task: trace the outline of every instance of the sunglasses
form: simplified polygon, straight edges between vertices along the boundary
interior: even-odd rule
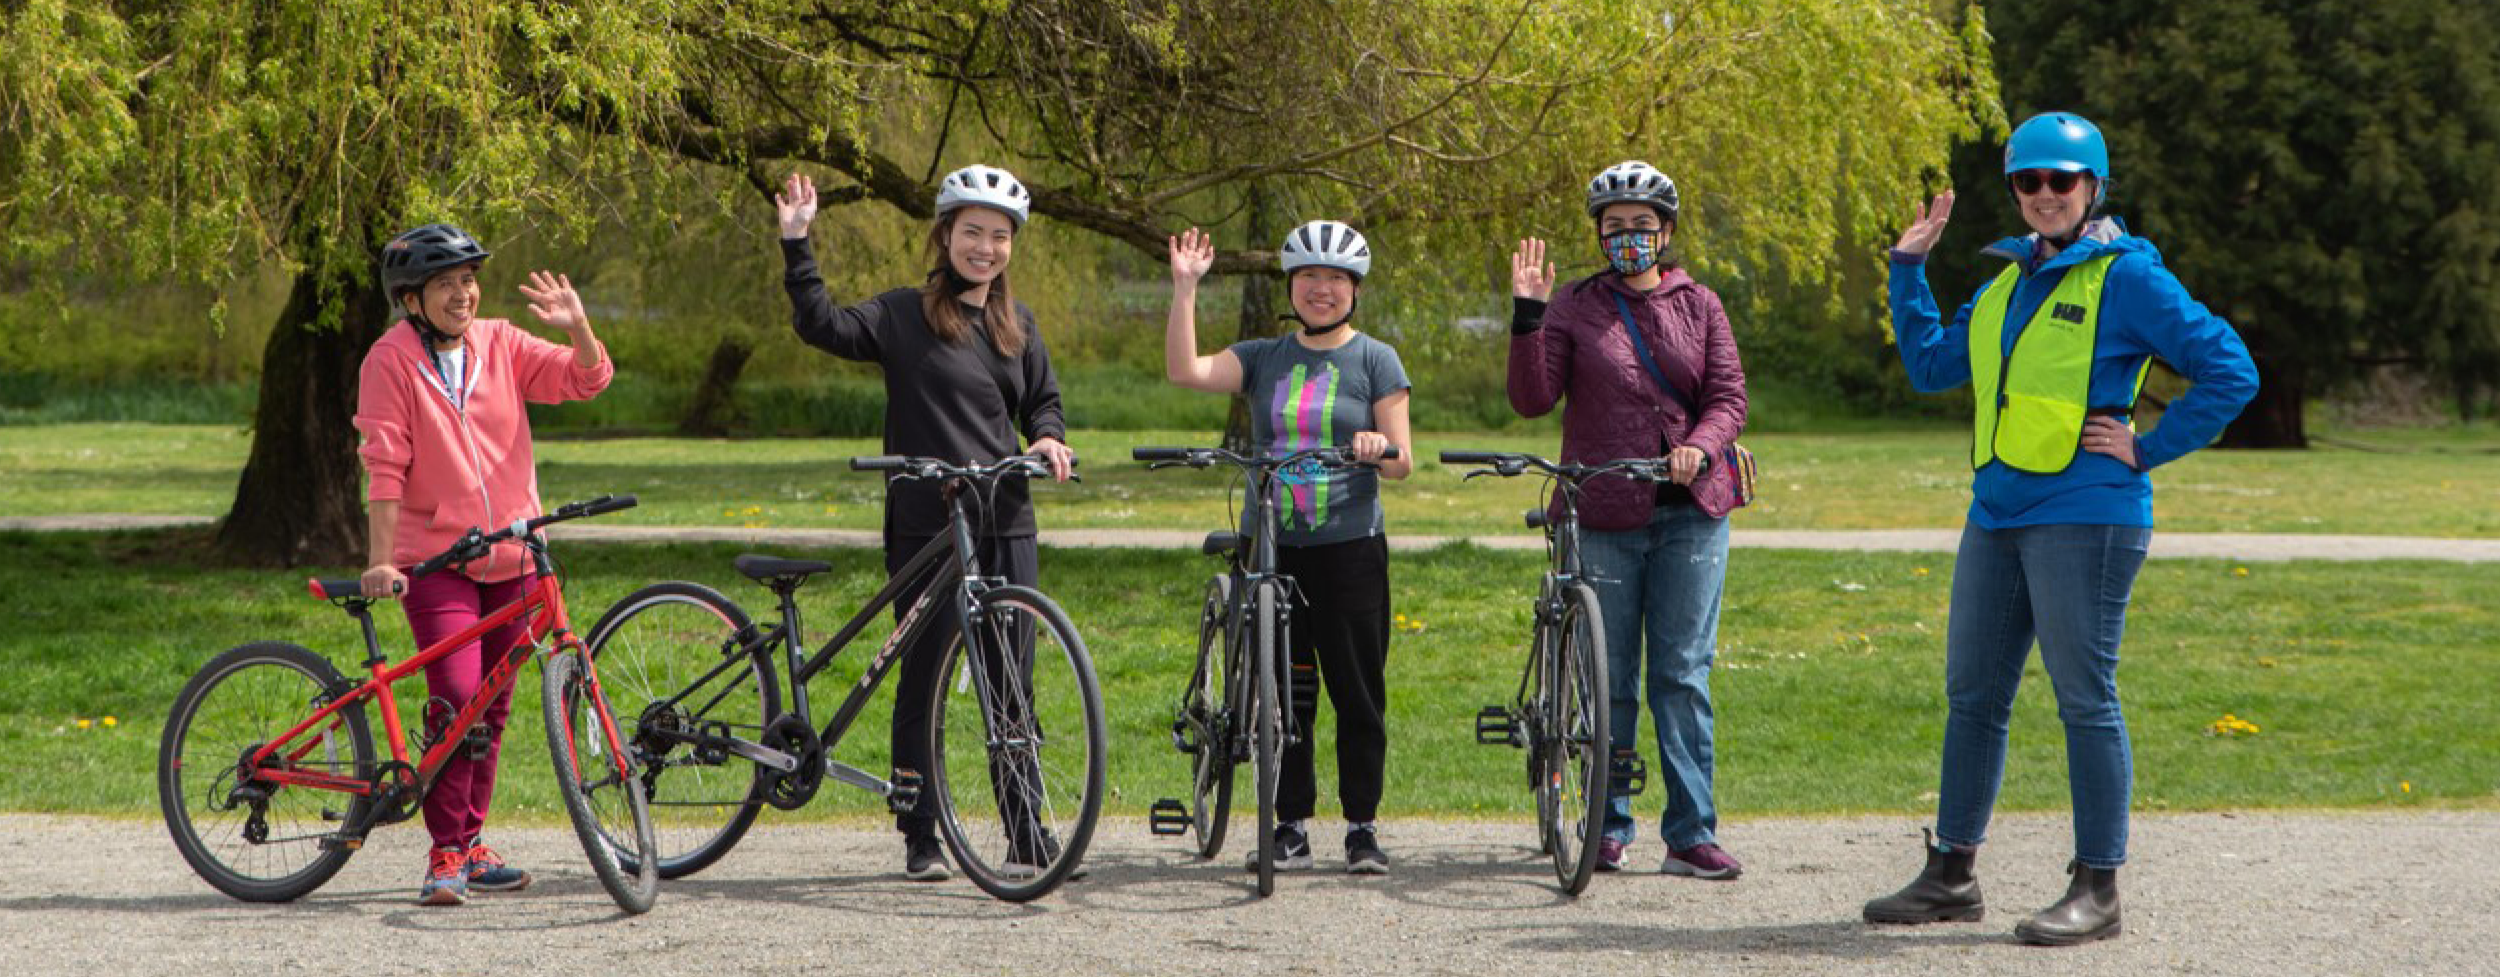
[[[2054,194],[2062,195],[2073,191],[2085,174],[2077,171],[2020,170],[2009,175],[2009,180],[2018,194],[2027,195],[2037,194],[2045,187]]]

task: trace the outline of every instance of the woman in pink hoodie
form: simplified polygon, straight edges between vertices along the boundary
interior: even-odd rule
[[[591,398],[607,386],[614,371],[567,276],[535,271],[520,289],[539,320],[568,334],[570,347],[549,343],[503,320],[476,318],[481,293],[476,274],[490,254],[473,237],[451,225],[433,224],[407,231],[386,245],[381,262],[382,286],[406,316],[375,342],[362,363],[356,425],[364,437],[360,454],[367,472],[370,567],[361,575],[365,594],[401,596],[419,647],[445,639],[524,595],[535,577],[518,543],[500,544],[487,558],[410,581],[402,569],[442,551],[470,528],[496,527],[540,515],[526,402],[550,403]],[[479,839],[493,790],[500,738],[509,712],[509,694],[488,708],[467,749],[455,752],[424,801],[423,814],[434,844],[418,900],[425,905],[464,904],[469,890],[514,891],[528,886],[530,875],[507,864]],[[505,655],[527,630],[522,618],[427,667],[426,735],[439,738],[457,705],[474,697],[489,663]]]

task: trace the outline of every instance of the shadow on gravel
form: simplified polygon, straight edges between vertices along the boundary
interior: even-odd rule
[[[1345,875],[1341,862],[1322,852],[1312,870],[1280,874],[1274,898],[1291,899],[1297,892],[1362,890],[1421,906],[1454,911],[1507,912],[1569,904],[1572,900],[1555,886],[1548,862],[1532,857],[1521,847],[1471,845],[1426,852],[1392,852],[1393,872],[1386,876]],[[1163,914],[1213,911],[1257,903],[1254,878],[1246,868],[1247,848],[1204,860],[1181,852],[1163,856],[1090,858],[1088,879],[1066,885],[1054,896],[1078,907],[1128,913]]]
[[[1833,921],[1780,925],[1709,928],[1678,927],[1670,923],[1651,926],[1604,923],[1561,923],[1539,927],[1534,936],[1518,936],[1506,944],[1511,950],[1523,953],[1584,954],[1593,951],[1620,951],[1629,953],[1754,954],[1858,960],[1880,960],[1913,953],[1924,954],[1937,948],[2012,945],[2012,939],[2006,930],[1985,924],[1877,928],[1860,922]],[[1488,934],[1516,933],[1509,928],[1489,928]]]

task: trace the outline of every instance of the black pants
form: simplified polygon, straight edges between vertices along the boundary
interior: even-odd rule
[[[1376,536],[1339,543],[1302,547],[1278,546],[1279,570],[1295,579],[1300,599],[1293,609],[1289,660],[1295,728],[1302,732],[1297,742],[1285,749],[1276,805],[1279,820],[1301,820],[1314,815],[1317,794],[1313,736],[1317,707],[1314,685],[1324,687],[1334,711],[1340,798],[1345,818],[1353,824],[1375,820],[1382,794],[1387,743],[1385,669],[1391,621],[1386,538]]]
[[[913,811],[897,814],[896,825],[906,836],[934,835],[936,802],[929,797],[931,764],[928,757],[930,708],[943,655],[959,629],[951,608],[938,607],[939,614],[913,643],[903,650],[896,681],[889,745],[895,769],[918,772],[923,778],[923,792]],[[984,572],[1027,586],[1038,584],[1038,554],[1036,537],[974,538]],[[890,537],[885,547],[888,574],[897,572],[930,541],[930,537]],[[915,585],[899,593],[894,609],[897,622],[926,587]],[[953,578],[937,579],[939,586],[954,586]]]

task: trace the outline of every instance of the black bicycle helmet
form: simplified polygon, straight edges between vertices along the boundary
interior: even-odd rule
[[[483,262],[492,255],[472,236],[454,225],[437,223],[425,225],[403,232],[386,244],[381,257],[381,275],[383,288],[395,305],[405,292],[419,289],[437,273],[464,265]]]

